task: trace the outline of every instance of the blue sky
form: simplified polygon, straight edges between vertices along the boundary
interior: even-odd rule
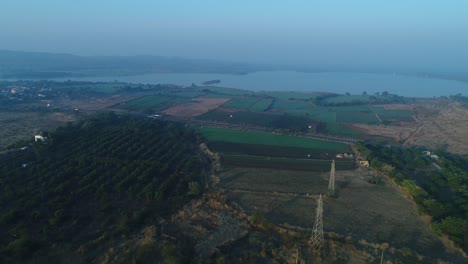
[[[468,70],[468,7],[467,0],[346,0],[326,0],[320,1],[306,0],[239,0],[235,1],[223,0],[151,0],[79,0],[2,0],[0,11],[0,49],[7,49],[71,53],[85,55],[124,55],[147,54],[253,62],[323,65],[390,66]]]

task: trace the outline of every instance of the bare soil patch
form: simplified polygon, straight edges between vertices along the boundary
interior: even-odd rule
[[[177,105],[169,108],[164,111],[164,113],[172,116],[188,118],[194,117],[200,115],[218,107],[231,99],[229,98],[194,98],[191,102]]]

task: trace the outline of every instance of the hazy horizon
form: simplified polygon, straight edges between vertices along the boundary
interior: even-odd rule
[[[1,38],[0,49],[74,54],[87,56],[100,55],[152,55],[266,64],[279,64],[315,66],[366,67],[450,71],[466,71],[468,67],[468,53],[465,48],[468,44],[468,2],[464,1],[376,1],[367,0],[349,1],[251,1],[222,2],[212,0],[202,1],[103,1],[19,1],[3,3],[0,12],[0,24],[9,26],[0,29]]]

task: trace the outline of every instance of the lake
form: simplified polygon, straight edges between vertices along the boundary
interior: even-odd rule
[[[205,81],[218,79],[222,82],[218,86],[237,88],[259,91],[266,90],[273,91],[288,90],[314,92],[315,91],[339,93],[342,94],[348,92],[352,94],[360,94],[365,91],[369,94],[387,91],[392,94],[396,94],[408,97],[433,97],[453,95],[457,94],[468,95],[468,83],[456,81],[389,74],[356,73],[344,72],[308,73],[289,71],[271,71],[267,72],[257,72],[244,75],[217,74],[197,73],[159,73],[129,76],[90,77],[80,78],[73,78],[53,79],[56,80],[66,80],[113,81],[115,80],[124,82],[156,84],[174,84],[187,86],[193,83],[199,85]]]

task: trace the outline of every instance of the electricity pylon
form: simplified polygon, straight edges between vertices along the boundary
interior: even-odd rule
[[[314,249],[319,250],[322,248],[324,240],[323,227],[323,203],[322,196],[320,193],[318,200],[316,209],[315,220],[313,229],[310,241],[311,247]]]
[[[328,188],[329,196],[334,196],[335,194],[335,160],[333,160],[331,166],[331,170],[330,175]]]

